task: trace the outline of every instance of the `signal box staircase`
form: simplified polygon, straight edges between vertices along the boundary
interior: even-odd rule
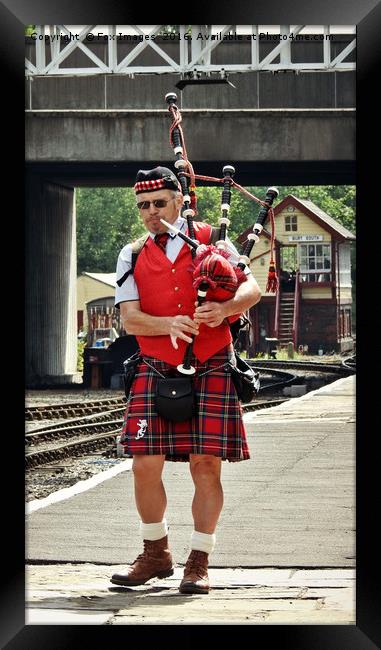
[[[299,334],[300,304],[301,297],[300,282],[300,274],[298,270],[295,277],[294,291],[288,291],[279,287],[276,298],[275,321],[275,335],[278,340],[278,344],[280,348],[286,348],[291,341],[295,350],[297,349]]]
[[[279,345],[281,347],[287,347],[288,343],[293,341],[293,332],[294,310],[294,304],[295,296],[294,292],[287,293],[283,291],[280,296],[279,313],[278,335]]]

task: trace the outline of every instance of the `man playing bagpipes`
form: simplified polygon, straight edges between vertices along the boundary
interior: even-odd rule
[[[206,299],[200,306],[195,307],[196,294],[194,273],[197,259],[192,256],[190,247],[160,220],[175,226],[181,233],[190,235],[187,221],[181,214],[184,196],[176,175],[164,166],[150,170],[139,170],[134,188],[140,216],[148,232],[131,275],[132,246],[128,244],[120,253],[117,265],[117,282],[115,302],[119,307],[126,332],[136,336],[141,355],[128,400],[121,441],[127,454],[133,456],[133,466],[136,506],[141,520],[140,530],[144,543],[144,550],[128,569],[127,574],[114,574],[111,580],[114,584],[130,586],[143,584],[152,577],[165,577],[173,574],[173,563],[169,548],[165,515],[167,501],[162,476],[164,461],[188,461],[195,488],[192,510],[194,525],[190,543],[190,552],[180,587],[180,593],[208,593],[208,556],[214,549],[216,538],[215,531],[223,504],[223,492],[220,480],[221,461],[239,462],[250,458],[241,406],[226,364],[234,356],[229,323],[258,302],[261,296],[259,287],[247,266],[237,284],[237,275],[233,269],[239,259],[238,252],[226,237],[226,253],[218,275],[223,276],[229,298],[221,302]],[[157,385],[163,378],[175,376],[192,344],[191,364],[195,399],[195,410],[191,417],[182,421],[167,419],[158,413]],[[211,240],[211,225],[193,220],[191,238],[207,247]],[[203,274],[213,258],[204,256]],[[229,287],[235,283],[234,289],[229,295]]]

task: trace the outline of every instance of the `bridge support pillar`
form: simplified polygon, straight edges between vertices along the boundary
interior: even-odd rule
[[[26,183],[26,302],[25,309],[26,325],[26,387],[36,387],[48,384],[61,384],[72,383],[77,376],[76,271],[76,235],[75,192],[74,188],[56,184],[48,181],[38,174],[29,174]]]

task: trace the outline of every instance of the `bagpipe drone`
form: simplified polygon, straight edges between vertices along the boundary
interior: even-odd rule
[[[195,174],[187,155],[184,137],[181,125],[182,117],[176,104],[177,98],[176,93],[168,93],[165,97],[168,107],[173,119],[170,129],[170,140],[176,159],[174,164],[183,195],[183,203],[182,216],[187,220],[188,236],[184,234],[175,227],[161,219],[162,223],[184,240],[191,248],[193,263],[193,286],[197,291],[197,307],[206,301],[223,302],[232,298],[242,282],[246,282],[245,270],[250,263],[250,254],[254,246],[258,241],[268,215],[272,226],[268,280],[266,288],[266,292],[276,292],[278,285],[274,256],[274,217],[272,205],[279,193],[275,187],[267,188],[265,201],[261,201],[233,180],[235,170],[233,166],[227,164],[223,169],[223,179]],[[200,244],[196,238],[193,222],[197,209],[195,183],[196,179],[223,183],[218,240],[215,245]],[[236,267],[229,260],[230,255],[226,240],[228,226],[230,225],[229,215],[231,198],[231,190],[233,186],[261,205],[257,219],[243,247]],[[179,372],[186,375],[194,374],[195,370],[191,365],[194,336],[185,351],[183,363],[176,367]]]

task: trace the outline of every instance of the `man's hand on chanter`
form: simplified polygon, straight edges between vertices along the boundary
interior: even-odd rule
[[[224,303],[208,301],[196,308],[194,315],[194,319],[196,323],[203,323],[210,327],[216,327],[220,325],[224,320],[226,316],[226,312],[224,308]]]
[[[199,325],[194,322],[189,316],[185,315],[178,315],[173,318],[171,323],[169,332],[172,344],[175,349],[178,349],[177,338],[184,340],[188,343],[192,343],[192,338],[190,338],[189,334],[196,335],[199,333]]]

